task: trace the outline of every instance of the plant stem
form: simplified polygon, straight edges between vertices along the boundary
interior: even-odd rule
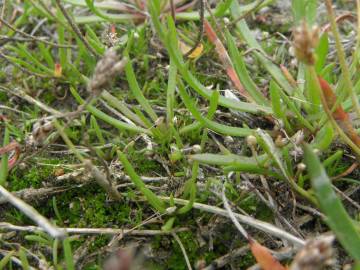
[[[66,134],[63,128],[57,120],[54,120],[53,123],[58,132],[70,150],[81,162],[84,162],[85,160],[84,158],[76,148],[69,138]]]
[[[84,45],[94,56],[99,57],[100,55],[93,49],[85,38],[82,34],[80,30],[76,24],[67,12],[63,5],[62,5],[60,0],[56,0],[56,4],[57,4],[60,10],[70,25],[74,32],[78,37]]]
[[[55,238],[61,239],[65,237],[65,231],[52,224],[51,223],[50,221],[43,216],[35,209],[31,206],[20,199],[16,197],[10,192],[4,188],[5,187],[0,186],[0,195],[5,198],[8,202],[17,208],[25,215],[32,220],[40,227],[46,232],[50,235]]]
[[[357,155],[359,158],[360,154],[360,150],[345,133],[335,120],[332,114],[331,110],[328,106],[327,102],[318,80],[314,80],[314,81],[317,91],[319,91],[322,104],[326,114],[333,126],[338,133],[342,140],[350,146]],[[310,74],[313,78],[317,78],[317,74],[315,70],[314,66],[309,66],[309,70]]]
[[[348,93],[351,97],[351,98],[355,112],[356,112],[358,117],[360,117],[360,107],[357,96],[353,88],[350,72],[348,67],[346,63],[346,59],[345,55],[344,50],[341,43],[340,35],[337,28],[336,20],[332,6],[332,2],[331,0],[327,0],[325,1],[328,14],[328,17],[330,21],[332,31],[334,36],[336,47],[337,52],[340,64],[342,70],[342,74],[344,79],[345,88],[347,88]]]
[[[269,234],[280,238],[285,239],[292,243],[296,246],[304,246],[305,241],[287,232],[282,230],[275,226],[269,223],[262,221],[256,219],[250,216],[242,215],[243,214],[234,213],[234,215],[239,221],[252,227],[256,228]],[[224,209],[214,206],[204,204],[200,203],[194,203],[193,208],[210,213],[211,213],[226,217],[230,217],[229,216],[228,212]],[[162,197],[158,197],[163,200],[168,202],[172,200],[177,204],[184,205],[188,204],[188,200],[166,197]]]

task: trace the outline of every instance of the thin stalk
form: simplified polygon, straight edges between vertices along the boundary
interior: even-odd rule
[[[67,145],[71,152],[73,152],[78,159],[83,163],[86,170],[90,172],[98,184],[109,194],[111,198],[118,201],[121,200],[122,196],[112,184],[100,170],[95,166],[94,166],[90,160],[86,160],[80,153],[79,151],[74,145],[68,137],[64,131],[64,129],[57,120],[53,121],[55,127],[57,128],[58,132],[64,141]]]
[[[65,132],[64,129],[57,120],[54,120],[53,123],[58,132],[68,147],[71,152],[73,152],[73,153],[81,162],[85,162],[85,160],[84,158],[68,137]]]
[[[22,200],[16,197],[10,192],[4,188],[5,187],[0,186],[0,196],[4,198],[11,204],[21,211],[26,216],[33,221],[46,232],[50,235],[55,238],[62,239],[65,237],[65,232],[61,229],[54,225],[47,219],[43,216],[35,209],[33,207],[26,203]]]
[[[1,160],[0,181],[0,185],[4,185],[7,177],[8,175],[8,157],[9,155],[5,153],[5,155],[4,153]],[[7,127],[5,128],[3,144],[4,147],[9,144],[10,138],[10,133],[8,128]]]
[[[173,124],[174,112],[175,95],[176,83],[177,69],[176,65],[172,59],[170,59],[170,66],[168,78],[167,97],[167,124]]]
[[[73,31],[78,37],[84,45],[93,55],[98,57],[100,56],[90,45],[82,34],[80,30],[76,24],[67,12],[63,5],[62,5],[60,0],[56,0],[56,2],[60,10],[70,25]]]
[[[358,0],[356,1],[357,5],[357,21],[358,19],[357,24],[357,46],[354,48],[358,48],[360,44],[360,0]]]
[[[204,22],[205,4],[205,0],[199,0],[200,5],[199,9],[200,21],[199,31],[198,34],[197,39],[194,45],[185,55],[186,57],[192,54],[201,43],[202,37],[203,37],[204,29]]]
[[[346,63],[346,59],[343,47],[342,46],[340,35],[337,28],[336,19],[332,6],[332,1],[330,0],[326,0],[325,2],[328,14],[328,17],[330,21],[332,31],[334,36],[336,47],[341,69],[342,69],[342,73],[344,80],[345,88],[347,89],[348,93],[351,97],[351,98],[355,112],[356,112],[358,117],[360,117],[360,107],[356,93],[353,88],[350,72],[348,67]]]
[[[174,231],[172,234],[172,235],[179,245],[182,252],[188,269],[191,270],[192,270],[191,264],[188,256],[186,252],[186,250],[180,239]]]
[[[305,245],[305,241],[277,227],[269,223],[262,221],[256,219],[250,216],[242,215],[243,214],[234,213],[234,215],[237,219],[240,222],[247,225],[267,233],[274,236],[287,240],[292,243],[296,246],[301,247]],[[228,212],[224,209],[218,207],[195,202],[192,208],[211,213],[229,218]],[[175,204],[184,205],[188,204],[188,200],[179,199],[170,197],[165,197],[159,196],[163,201],[170,202],[172,199]]]
[[[184,232],[190,229],[183,227],[181,228],[177,228],[171,231],[151,230],[146,229],[142,230],[127,229],[121,228],[58,228],[68,234],[85,235],[124,235],[145,236],[168,235],[172,234],[174,232]],[[0,222],[0,226],[1,230],[8,231],[14,231],[31,233],[42,232],[45,230],[41,227],[37,226],[20,226],[5,222]]]
[[[55,42],[48,41],[41,37],[34,36],[20,30],[14,27],[9,23],[2,18],[0,16],[0,23],[3,24],[10,29],[15,32],[32,40],[39,42],[41,42],[48,45],[60,48],[75,48],[75,46],[71,45],[55,43]]]
[[[359,158],[360,156],[360,150],[346,134],[338,124],[334,118],[332,114],[331,110],[328,106],[327,102],[318,80],[314,80],[314,81],[317,91],[319,91],[322,104],[326,114],[331,123],[343,141],[350,146],[357,155]],[[317,75],[314,66],[309,66],[309,70],[310,74],[313,78],[317,78]]]

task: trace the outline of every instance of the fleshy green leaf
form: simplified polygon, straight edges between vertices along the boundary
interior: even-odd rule
[[[320,161],[309,145],[304,145],[304,160],[307,167],[311,182],[322,211],[323,211],[326,217],[326,222],[333,231],[341,244],[354,259],[360,260],[360,235],[352,220],[334,191],[330,180],[327,175]]]

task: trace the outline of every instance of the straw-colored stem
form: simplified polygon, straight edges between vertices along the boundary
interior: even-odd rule
[[[322,104],[325,112],[328,118],[335,129],[336,130],[343,141],[350,146],[357,155],[358,156],[360,156],[360,150],[345,133],[341,127],[338,124],[334,118],[332,114],[331,107],[330,109],[328,105],[325,97],[318,80],[314,80],[314,82],[316,84],[316,88],[319,92]],[[310,75],[314,78],[317,78],[317,75],[314,66],[309,66]]]
[[[338,56],[342,73],[344,80],[345,88],[347,89],[348,93],[351,97],[351,98],[355,112],[356,112],[358,117],[360,117],[360,107],[357,96],[352,84],[350,72],[348,67],[346,63],[346,59],[343,47],[341,43],[340,35],[337,26],[335,15],[332,6],[332,2],[331,0],[327,0],[325,1],[328,14],[328,17],[330,21],[331,27],[334,37],[335,41],[336,49]]]

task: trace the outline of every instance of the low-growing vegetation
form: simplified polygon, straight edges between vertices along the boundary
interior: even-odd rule
[[[2,139],[0,173],[0,269],[96,269],[115,270],[138,269],[256,269],[272,270],[360,269],[360,169],[360,108],[359,101],[360,1],[302,0],[130,0],[126,1],[64,0],[2,0],[0,11],[0,122]]]

